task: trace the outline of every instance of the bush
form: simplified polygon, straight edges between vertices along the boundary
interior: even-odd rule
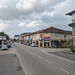
[[[75,46],[74,46],[71,44],[70,48],[73,53],[75,53]]]

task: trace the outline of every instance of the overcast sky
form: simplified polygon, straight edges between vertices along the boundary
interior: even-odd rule
[[[0,31],[3,31],[8,34],[12,37],[16,34],[20,34],[24,32],[31,32],[42,29],[47,28],[51,26],[52,26],[62,29],[67,30],[71,30],[71,28],[67,25],[72,22],[72,18],[70,16],[64,15],[67,13],[71,11],[75,10],[75,0],[0,0]]]

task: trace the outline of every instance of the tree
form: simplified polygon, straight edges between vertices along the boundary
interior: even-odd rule
[[[3,33],[5,32],[0,32],[0,36],[6,36],[7,40],[9,40],[10,39],[8,34]]]
[[[67,41],[66,44],[67,45],[69,45],[69,47],[72,43],[72,39],[71,39]]]

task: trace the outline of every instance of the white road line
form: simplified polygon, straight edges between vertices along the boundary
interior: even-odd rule
[[[47,63],[52,64],[50,61],[46,61]]]
[[[37,57],[41,58],[43,57],[39,56]]]
[[[70,73],[62,68],[60,68],[61,70],[67,73]]]

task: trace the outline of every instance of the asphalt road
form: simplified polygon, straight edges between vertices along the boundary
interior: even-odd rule
[[[25,75],[19,62],[18,59],[15,54],[2,54],[4,55],[0,55],[0,75]]]
[[[16,43],[12,45],[13,47],[13,52],[15,50],[16,53],[19,60],[24,71],[26,75],[75,75],[75,62],[68,59],[63,58],[52,54],[49,54],[41,51],[43,50],[40,50],[44,48],[32,47],[27,46],[17,43]]]

